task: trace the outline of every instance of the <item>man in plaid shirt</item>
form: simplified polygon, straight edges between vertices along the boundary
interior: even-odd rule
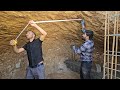
[[[86,30],[84,27],[82,30],[83,33],[82,38],[85,42],[79,47],[79,48],[75,46],[73,46],[73,49],[76,54],[80,54],[81,65],[80,72],[80,78],[83,79],[90,79],[90,74],[92,66],[93,57],[92,53],[93,54],[94,47],[94,43],[92,39],[93,39],[93,31],[89,30]]]

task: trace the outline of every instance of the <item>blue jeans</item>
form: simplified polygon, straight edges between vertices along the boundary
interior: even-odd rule
[[[45,79],[45,75],[44,64],[40,65],[34,68],[32,68],[28,66],[26,70],[26,79]]]
[[[80,78],[83,79],[91,79],[90,75],[92,66],[92,61],[83,61],[81,62],[80,73]]]

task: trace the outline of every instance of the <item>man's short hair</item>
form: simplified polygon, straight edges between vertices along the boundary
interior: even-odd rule
[[[27,32],[31,31],[35,36],[36,38],[36,33],[35,32],[31,30],[27,30]]]
[[[84,33],[86,33],[87,36],[89,36],[89,39],[93,39],[94,32],[91,30],[85,30],[85,29],[81,31]]]

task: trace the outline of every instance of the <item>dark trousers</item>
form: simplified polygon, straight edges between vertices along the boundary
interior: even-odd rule
[[[80,73],[80,78],[83,79],[91,79],[90,75],[92,66],[92,61],[83,61],[81,62]]]

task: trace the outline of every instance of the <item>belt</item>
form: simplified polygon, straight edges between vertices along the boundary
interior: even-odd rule
[[[40,67],[38,66],[43,65],[43,61],[42,63],[38,63],[37,65],[33,66],[28,66],[32,68]]]
[[[84,62],[88,62],[88,63],[93,61],[81,61]]]

